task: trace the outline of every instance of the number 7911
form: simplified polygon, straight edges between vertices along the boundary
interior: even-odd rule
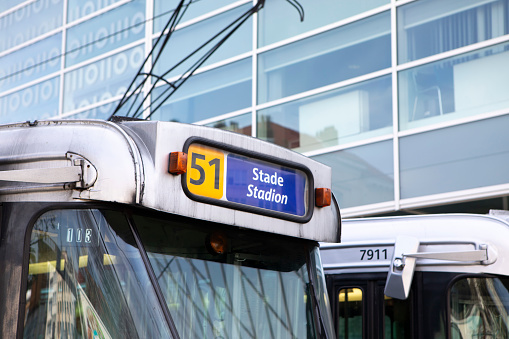
[[[387,249],[382,249],[384,250],[378,249],[361,249],[360,252],[361,252],[361,256],[360,260],[362,261],[367,260],[367,261],[374,260],[387,260]]]

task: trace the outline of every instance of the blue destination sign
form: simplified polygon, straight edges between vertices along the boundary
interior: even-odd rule
[[[185,192],[191,199],[203,202],[294,221],[304,223],[310,220],[313,212],[312,195],[313,180],[312,175],[305,166],[256,153],[198,138],[191,138],[183,150],[187,153],[187,168],[186,173],[182,178],[182,184]]]
[[[304,216],[307,211],[308,198],[307,185],[307,175],[302,171],[231,153],[227,155],[226,170],[226,200],[228,201],[265,209],[272,211],[286,213],[297,216]]]

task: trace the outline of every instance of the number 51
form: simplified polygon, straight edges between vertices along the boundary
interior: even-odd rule
[[[223,195],[224,154],[220,151],[212,148],[200,145],[193,144],[188,147],[188,159],[187,178],[186,180],[188,189],[193,194],[216,199],[221,199]]]

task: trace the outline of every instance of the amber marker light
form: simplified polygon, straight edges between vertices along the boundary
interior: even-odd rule
[[[208,240],[210,248],[214,254],[221,254],[225,253],[227,245],[227,241],[226,237],[223,233],[217,232],[213,232],[215,233],[210,234],[208,238]]]
[[[316,188],[315,191],[315,204],[317,207],[321,207],[330,206],[331,204],[331,190],[327,188]]]
[[[186,173],[187,167],[187,154],[183,152],[171,152],[170,155],[168,171],[169,173],[177,175],[181,174]]]

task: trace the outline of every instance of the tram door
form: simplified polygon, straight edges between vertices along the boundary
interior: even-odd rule
[[[353,339],[376,338],[398,339],[412,337],[412,318],[411,313],[412,296],[405,300],[399,300],[384,296],[384,291],[386,275],[371,275],[364,278],[357,273],[351,280],[346,277],[328,276],[329,295],[331,299],[332,312],[338,339]]]

